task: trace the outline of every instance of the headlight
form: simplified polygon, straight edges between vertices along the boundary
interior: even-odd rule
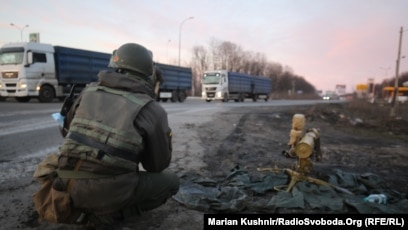
[[[24,89],[27,88],[27,84],[23,82],[21,83],[20,83],[19,87],[20,89]]]
[[[221,97],[222,93],[223,92],[217,92],[217,97]]]
[[[203,90],[202,95],[202,96],[206,96],[206,94]]]

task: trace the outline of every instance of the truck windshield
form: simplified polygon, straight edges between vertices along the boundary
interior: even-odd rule
[[[220,80],[220,76],[219,74],[215,75],[208,75],[204,74],[203,79],[203,84],[219,84]]]
[[[4,48],[0,50],[0,65],[17,64],[22,64],[23,62],[24,53],[24,49],[22,48]]]

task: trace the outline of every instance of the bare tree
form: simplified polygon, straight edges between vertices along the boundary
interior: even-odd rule
[[[267,64],[267,60],[264,54],[259,53],[255,53],[251,55],[251,60],[248,60],[249,66],[248,73],[252,75],[255,75],[264,76],[265,71]]]
[[[243,53],[241,47],[237,45],[230,42],[222,42],[219,47],[219,51],[220,51],[219,55],[221,56],[221,64],[223,69],[234,71],[237,71],[239,68],[240,59],[242,59],[242,55]]]
[[[210,60],[209,67],[213,66],[212,67],[211,69],[222,69],[221,62],[221,57],[220,53],[219,48],[221,42],[219,40],[213,39],[210,42],[209,46]]]
[[[194,67],[198,72],[202,72],[208,69],[209,65],[209,58],[207,50],[202,46],[196,46],[194,47],[193,48],[193,63]]]
[[[192,93],[194,96],[199,95],[201,95],[201,79],[202,73],[206,70],[208,70],[208,67],[209,59],[207,50],[202,46],[196,46],[194,47],[193,48],[193,58],[192,63],[193,69],[192,67],[193,80],[192,78],[193,86]]]
[[[209,43],[208,50],[201,46],[197,46],[193,48],[193,58],[192,62],[193,70],[193,82],[195,95],[201,92],[200,80],[203,72],[207,70],[215,70],[219,69],[244,73],[252,75],[265,76],[272,79],[272,90],[275,92],[287,92],[289,89],[293,91],[296,85],[296,90],[300,90],[306,93],[314,93],[315,88],[302,77],[295,75],[293,69],[288,65],[283,66],[279,63],[275,62],[269,62],[264,53],[256,53],[248,51],[244,51],[240,46],[228,41],[221,41],[213,38]]]
[[[264,74],[262,75],[272,78],[276,78],[282,74],[283,72],[283,68],[281,64],[274,62],[268,62],[265,67]]]
[[[272,82],[272,91],[275,92],[279,91],[279,87],[283,72],[283,67],[281,64],[274,62],[269,62],[265,68],[264,72],[264,76],[271,78]]]

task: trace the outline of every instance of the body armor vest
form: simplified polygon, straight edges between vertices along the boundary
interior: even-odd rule
[[[98,149],[104,154],[108,154],[114,157],[119,157],[123,159],[138,163],[139,154],[143,149],[142,138],[134,127],[134,121],[143,106],[153,100],[152,98],[147,95],[118,90],[94,84],[87,87],[83,93],[80,104],[76,111],[75,116],[70,126],[69,133],[67,137],[82,144]],[[122,111],[114,111],[120,109]]]

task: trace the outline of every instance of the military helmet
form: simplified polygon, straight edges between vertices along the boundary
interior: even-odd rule
[[[121,69],[139,73],[146,77],[152,76],[153,72],[153,61],[152,57],[151,52],[144,47],[138,44],[134,43],[126,43],[113,52],[112,56],[109,63],[108,67],[116,69]]]

